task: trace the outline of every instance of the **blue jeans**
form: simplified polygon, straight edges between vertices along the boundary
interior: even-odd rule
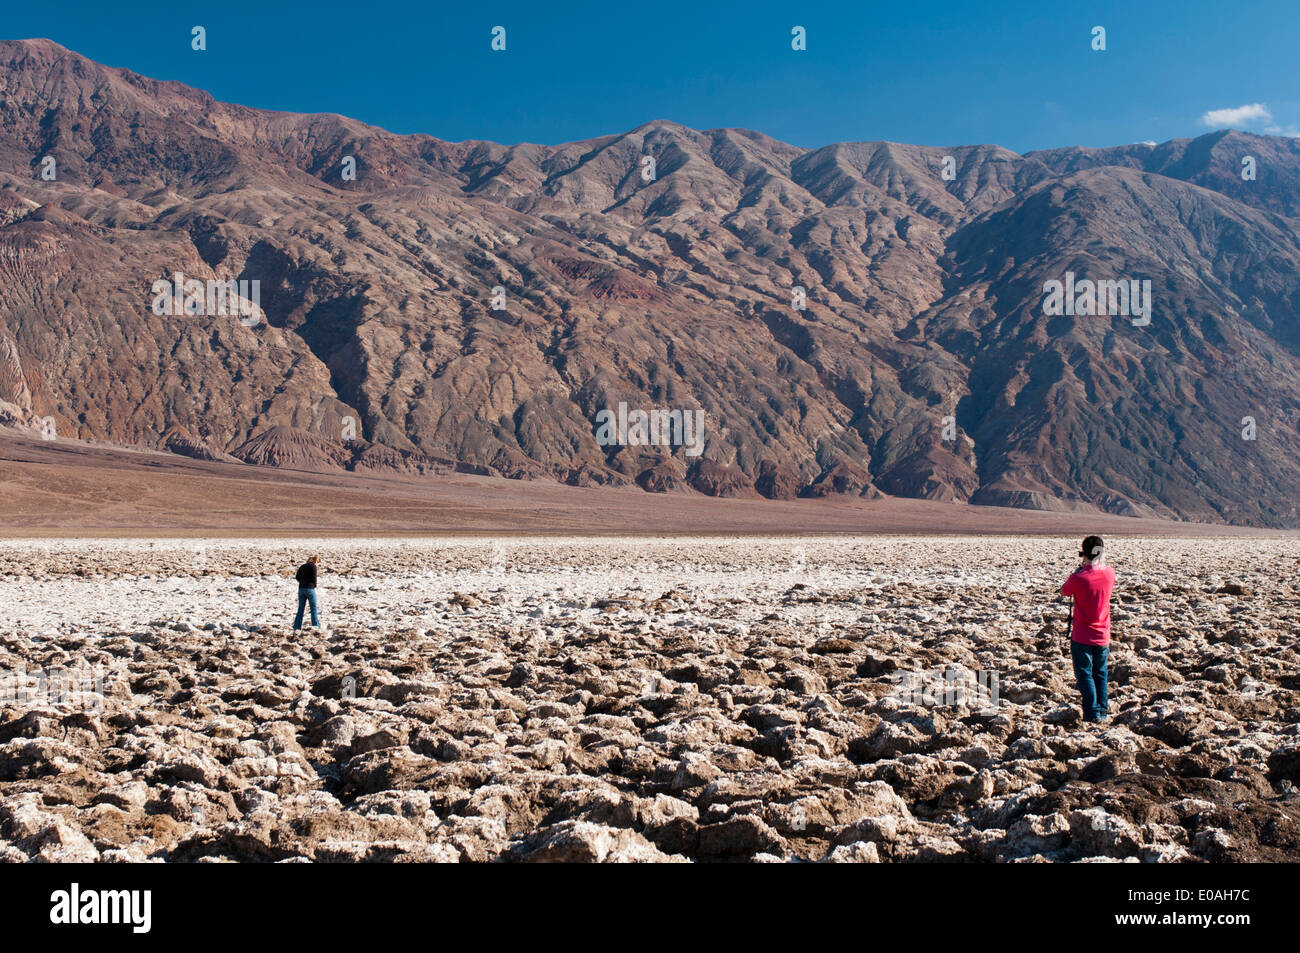
[[[1071,646],[1074,670],[1082,699],[1083,717],[1088,721],[1102,721],[1108,713],[1107,666],[1109,646],[1087,645],[1072,641]]]
[[[320,627],[318,612],[318,607],[315,588],[299,588],[298,593],[298,607],[293,627],[296,631],[302,627],[305,606],[310,603],[311,613],[311,623],[313,627]]]

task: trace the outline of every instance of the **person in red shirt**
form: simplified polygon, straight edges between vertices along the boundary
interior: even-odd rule
[[[1071,648],[1074,671],[1082,698],[1083,718],[1089,722],[1103,722],[1108,714],[1108,675],[1107,668],[1110,638],[1110,599],[1116,579],[1115,571],[1105,564],[1105,545],[1102,537],[1093,535],[1084,539],[1080,553],[1081,564],[1060,589],[1061,595],[1073,598],[1073,623],[1071,637]]]

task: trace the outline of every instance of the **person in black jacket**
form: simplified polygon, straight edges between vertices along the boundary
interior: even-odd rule
[[[320,623],[318,613],[318,605],[316,595],[317,575],[319,556],[314,555],[297,570],[296,577],[299,585],[298,596],[298,606],[293,628],[298,631],[302,626],[305,606],[309,604],[311,609],[311,623],[313,627],[320,628]]]

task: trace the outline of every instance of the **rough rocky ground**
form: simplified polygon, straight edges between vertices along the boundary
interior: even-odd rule
[[[1110,723],[1081,725],[1063,645],[1064,610],[1048,597],[1071,567],[1075,539],[876,538],[300,542],[0,541],[0,858],[11,860],[316,860],[853,861],[1294,860],[1300,857],[1300,740],[1296,631],[1300,559],[1291,540],[1111,539],[1118,576]],[[292,571],[310,549],[323,555],[322,606],[328,631],[291,632]],[[957,669],[997,674],[997,704],[976,680],[937,695],[907,687]],[[103,695],[83,690],[98,667]]]

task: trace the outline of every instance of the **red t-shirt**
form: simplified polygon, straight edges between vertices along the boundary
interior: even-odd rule
[[[1072,641],[1089,645],[1107,645],[1110,640],[1110,599],[1116,578],[1114,570],[1108,566],[1099,568],[1089,566],[1076,570],[1061,588],[1061,594],[1074,598]]]

